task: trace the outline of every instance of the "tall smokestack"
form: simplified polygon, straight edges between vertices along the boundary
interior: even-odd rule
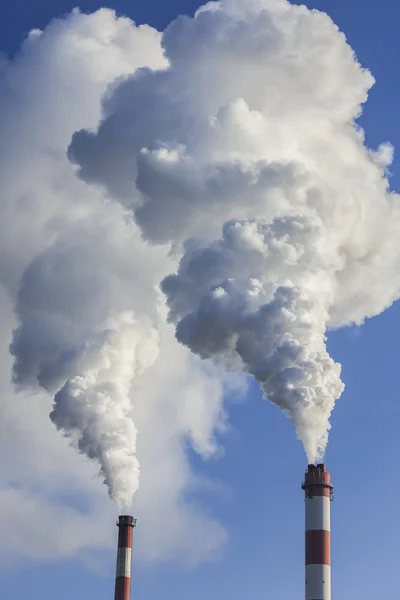
[[[330,482],[330,475],[326,470],[324,464],[308,465],[302,488],[305,492],[305,523],[306,527],[305,554],[306,573],[305,600],[331,600],[331,563],[330,540],[330,503],[333,498],[333,487]]]
[[[115,593],[114,600],[130,600],[130,595],[131,569],[132,551],[133,528],[136,526],[136,520],[131,516],[120,516],[117,525],[119,529],[118,538],[118,548],[116,572]]]

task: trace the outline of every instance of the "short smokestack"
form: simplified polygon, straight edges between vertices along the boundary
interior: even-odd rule
[[[323,464],[308,466],[302,488],[305,492],[305,563],[306,567],[305,600],[331,600],[331,558],[330,527],[330,503],[333,498],[333,487],[330,482],[330,475]]]
[[[120,516],[117,525],[119,529],[118,538],[118,548],[116,572],[115,591],[114,600],[130,600],[131,571],[132,551],[133,528],[136,526],[136,520],[131,516]]]

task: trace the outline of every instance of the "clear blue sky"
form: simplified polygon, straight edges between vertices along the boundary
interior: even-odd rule
[[[226,492],[201,498],[230,532],[231,540],[220,561],[186,572],[177,565],[141,566],[134,562],[134,599],[149,600],[157,597],[192,600],[226,598],[237,600],[247,597],[253,599],[301,600],[304,596],[303,537],[303,500],[300,486],[305,466],[304,454],[290,426],[277,409],[262,401],[255,385],[248,402],[230,407],[230,419],[234,429],[225,439],[226,454],[221,460],[205,464],[193,456],[198,471],[224,484]],[[400,305],[396,306],[368,323],[360,331],[348,330],[331,334],[329,343],[332,356],[342,363],[346,390],[333,413],[331,438],[326,459],[336,488],[336,500],[333,506],[333,598],[337,600],[399,598],[398,577],[400,522],[398,515],[400,438],[399,434],[398,343],[400,328]],[[346,35],[362,64],[371,70],[377,81],[361,120],[366,130],[368,144],[373,147],[387,139],[400,148],[400,131],[397,118],[400,90],[398,71],[400,4],[394,0],[382,0],[378,4],[361,0],[310,0],[305,4],[328,12]],[[109,555],[113,568],[105,575],[95,574],[76,561],[28,565],[11,571],[0,570],[0,597],[6,599],[30,598],[36,600],[56,596],[58,600],[108,599],[112,598],[114,555]],[[77,4],[68,0],[16,0],[3,5],[0,23],[0,48],[11,56],[17,49],[21,40],[32,27],[44,27],[51,18],[69,11]],[[110,6],[140,23],[145,22],[161,29],[180,12],[191,13],[201,4],[193,0],[117,0]],[[394,158],[392,185],[395,190],[400,188],[398,158]],[[102,6],[95,0],[84,0],[79,6],[86,12]]]

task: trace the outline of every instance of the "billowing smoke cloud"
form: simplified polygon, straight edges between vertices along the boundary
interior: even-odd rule
[[[389,143],[370,151],[356,122],[374,79],[364,70],[328,16],[281,0],[224,0],[204,6],[193,18],[179,17],[162,34],[102,10],[92,15],[73,14],[29,35],[16,61],[3,63],[0,84],[2,215],[0,222],[0,302],[5,309],[1,327],[4,346],[12,335],[13,378],[20,391],[18,407],[29,399],[36,408],[16,410],[12,392],[6,408],[16,421],[19,443],[32,433],[7,480],[24,471],[23,486],[30,482],[25,460],[54,495],[38,494],[34,483],[32,515],[44,514],[56,492],[65,493],[75,475],[88,495],[94,494],[87,464],[82,468],[45,426],[44,412],[81,452],[99,465],[112,497],[121,504],[129,504],[138,482],[138,457],[142,466],[141,483],[134,500],[147,533],[140,547],[150,559],[179,555],[193,563],[213,553],[227,538],[219,524],[184,500],[197,483],[183,449],[188,440],[202,457],[215,453],[224,423],[224,382],[217,378],[213,362],[224,370],[247,372],[260,381],[265,395],[282,409],[292,421],[311,461],[324,454],[330,413],[343,387],[339,368],[327,354],[325,335],[329,328],[360,322],[381,312],[398,298],[400,289],[399,198],[390,193],[386,173],[394,153]],[[84,529],[72,510],[52,511],[55,522],[63,514],[80,532]],[[0,496],[6,508],[17,496],[23,505],[33,490]],[[90,541],[70,535],[69,553],[86,548]],[[52,536],[42,547],[40,556],[53,556]],[[68,483],[60,484],[67,463]],[[203,363],[186,349],[209,360]]]
[[[29,524],[15,520],[11,529],[6,518],[1,522],[0,561],[28,556],[32,560],[55,560],[61,556],[98,561],[91,553],[114,544],[114,505],[108,501],[102,479],[108,484],[111,496],[121,504],[129,503],[138,483],[138,460],[141,466],[140,486],[134,497],[134,512],[143,526],[138,531],[141,560],[179,560],[192,565],[214,556],[227,540],[226,530],[192,497],[206,483],[198,478],[187,456],[187,446],[206,459],[217,453],[226,418],[222,405],[226,387],[214,368],[194,358],[188,350],[176,342],[172,325],[167,324],[165,301],[159,290],[159,282],[178,265],[166,247],[147,244],[125,210],[106,196],[98,186],[88,186],[77,178],[65,152],[74,132],[82,127],[95,128],[101,116],[101,100],[119,81],[141,67],[156,69],[165,67],[160,33],[147,26],[136,27],[130,19],[118,18],[112,10],[103,9],[87,16],[77,11],[51,23],[42,31],[31,32],[15,59],[2,61],[0,84],[0,178],[2,182],[0,232],[0,349],[1,422],[0,451],[8,457],[0,475],[0,516],[23,510],[30,514]]]
[[[90,458],[99,460],[102,474],[111,498],[122,508],[129,508],[134,494],[138,489],[139,464],[136,455],[136,443],[137,431],[131,417],[133,409],[130,392],[133,379],[152,366],[157,358],[159,347],[158,333],[156,329],[139,331],[132,315],[122,315],[115,324],[111,324],[109,329],[104,331],[99,340],[84,350],[87,355],[91,356],[92,367],[75,368],[75,371],[83,373],[68,380],[55,396],[54,408],[50,415],[57,428],[63,431],[67,437],[75,438],[77,447]]]
[[[11,351],[14,357],[14,381],[19,387],[42,388],[56,395],[50,418],[81,452],[100,463],[102,477],[108,487],[110,496],[122,508],[130,507],[133,495],[138,488],[139,466],[136,454],[136,429],[133,419],[134,398],[131,393],[132,382],[154,364],[159,354],[159,334],[155,324],[157,320],[157,297],[152,280],[146,282],[138,264],[130,264],[128,251],[137,244],[135,232],[121,222],[102,222],[104,217],[97,216],[89,227],[86,221],[82,232],[82,224],[65,230],[62,241],[55,243],[37,257],[26,269],[23,275],[17,299],[17,312],[21,325],[14,331]],[[142,292],[132,301],[130,289],[125,286],[128,277],[142,282]],[[143,308],[151,297],[153,310]],[[126,312],[134,307],[135,312]]]
[[[266,396],[285,411],[296,427],[299,437],[303,441],[309,460],[316,460],[323,452],[327,442],[328,420],[336,399],[341,395],[343,385],[340,379],[340,368],[329,356],[325,347],[327,291],[326,273],[330,266],[319,251],[324,236],[313,223],[298,217],[276,218],[269,226],[257,220],[228,222],[224,227],[222,240],[207,246],[200,246],[194,242],[188,243],[177,275],[168,276],[163,282],[162,287],[168,298],[171,319],[177,322],[177,339],[203,358],[215,358],[228,368],[241,368],[251,374],[261,383]]]
[[[392,161],[392,148],[387,143],[374,152],[365,147],[363,133],[355,124],[374,78],[361,67],[345,39],[327,15],[281,0],[221,0],[202,7],[193,18],[179,17],[163,33],[162,44],[169,67],[156,71],[143,70],[119,84],[103,102],[103,118],[96,131],[81,130],[74,134],[68,153],[82,179],[99,184],[131,211],[145,238],[154,243],[170,243],[181,261],[176,275],[165,278],[163,285],[178,340],[203,358],[210,358],[225,368],[243,370],[261,382],[265,395],[283,409],[295,425],[311,462],[321,457],[325,449],[331,411],[342,390],[339,366],[328,356],[325,334],[329,328],[358,322],[380,313],[400,296],[400,260],[397,233],[400,222],[398,197],[390,193],[385,171]]]

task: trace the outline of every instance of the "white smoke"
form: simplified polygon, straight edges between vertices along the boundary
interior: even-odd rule
[[[399,201],[389,190],[386,172],[394,153],[389,143],[370,151],[356,122],[374,79],[360,65],[342,35],[327,15],[280,0],[224,0],[206,5],[193,18],[179,17],[162,34],[146,26],[139,27],[105,9],[91,15],[73,14],[29,35],[15,61],[2,61],[0,84],[2,215],[0,222],[0,273],[2,306],[11,306],[0,324],[6,346],[12,330],[13,377],[21,392],[17,402],[11,392],[6,409],[25,424],[17,430],[19,443],[31,432],[25,456],[12,459],[37,494],[31,470],[47,469],[53,486],[67,460],[70,479],[78,464],[46,428],[43,413],[51,412],[53,421],[76,447],[99,464],[112,497],[125,505],[137,487],[137,454],[142,466],[141,484],[134,501],[147,528],[142,550],[152,559],[179,554],[192,562],[213,553],[226,539],[225,531],[212,519],[185,501],[185,494],[197,483],[183,451],[188,439],[199,454],[208,458],[219,447],[216,432],[224,430],[223,385],[209,361],[203,365],[183,346],[227,369],[248,372],[261,382],[266,396],[282,408],[292,420],[311,460],[323,455],[331,410],[342,389],[340,369],[328,355],[324,338],[329,328],[360,322],[385,310],[400,294]],[[158,289],[161,282],[180,344],[175,341]],[[88,544],[81,537],[67,545],[71,552]],[[51,556],[53,546],[46,541],[40,555]],[[32,401],[36,408],[16,410],[15,406]],[[79,486],[90,471],[87,464],[80,472]],[[47,447],[59,444],[55,459]],[[8,506],[16,494],[6,494]],[[22,503],[31,490],[23,489]],[[71,515],[62,509],[53,515]]]
[[[124,209],[108,198],[98,186],[88,186],[77,179],[65,152],[74,131],[83,127],[95,128],[101,116],[101,99],[124,77],[145,66],[153,69],[165,67],[160,33],[147,26],[136,27],[130,19],[118,18],[112,10],[103,9],[89,15],[76,11],[29,35],[15,59],[1,61],[0,94],[0,178],[2,182],[0,232],[0,322],[1,452],[8,457],[0,475],[0,516],[27,507],[31,525],[1,522],[0,559],[25,556],[33,560],[54,560],[61,556],[87,558],[90,551],[113,544],[114,506],[108,501],[98,474],[99,466],[115,500],[126,505],[137,486],[138,460],[142,466],[140,484],[134,500],[134,510],[146,533],[140,541],[140,556],[147,561],[177,559],[193,564],[211,557],[227,540],[224,528],[198,504],[187,498],[204,483],[199,481],[188,459],[188,444],[205,459],[218,451],[225,420],[223,401],[225,386],[214,369],[198,361],[175,340],[173,327],[166,323],[166,310],[158,288],[161,280],[177,266],[165,247],[150,247]],[[76,453],[56,430],[54,422],[68,438]],[[54,528],[60,526],[60,536],[53,537]],[[11,369],[18,393],[10,381]]]
[[[104,481],[108,487],[110,497],[123,509],[129,509],[139,484],[139,464],[136,454],[136,445],[137,431],[132,420],[133,407],[130,392],[134,377],[143,373],[155,363],[159,349],[158,331],[154,329],[142,330],[137,325],[132,315],[127,314],[120,317],[105,330],[93,348],[93,344],[84,350],[92,355],[93,367],[82,369],[82,375],[77,375],[67,381],[55,396],[54,407],[49,417],[67,437],[74,439],[78,448],[91,459],[99,460]]]
[[[36,257],[24,271],[17,297],[16,310],[21,323],[14,331],[11,352],[15,358],[13,371],[14,381],[19,387],[42,388],[56,395],[51,419],[81,452],[100,463],[102,477],[108,487],[110,496],[122,508],[130,508],[133,495],[138,487],[139,466],[136,454],[136,429],[133,419],[134,397],[131,389],[133,381],[154,364],[159,353],[159,335],[155,325],[157,318],[157,297],[152,279],[145,276],[146,265],[131,264],[128,253],[134,249],[138,260],[142,251],[135,231],[117,218],[118,212],[111,218],[112,210],[108,209],[106,222],[99,209],[89,225],[85,220],[71,228],[66,226],[62,238]],[[132,301],[129,277],[136,283],[141,282],[141,290]],[[146,304],[152,297],[152,310]]]
[[[279,406],[296,426],[298,436],[303,442],[309,461],[315,461],[321,457],[326,447],[330,413],[343,388],[340,378],[340,368],[328,355],[325,345],[326,324],[328,319],[326,307],[329,302],[329,273],[335,266],[326,263],[322,247],[324,237],[316,225],[298,217],[276,219],[270,226],[259,221],[229,222],[224,227],[222,240],[205,247],[193,241],[188,244],[177,275],[167,277],[163,282],[162,287],[168,298],[171,319],[177,322],[177,339],[203,358],[215,358],[229,368],[242,368],[261,382],[266,397]]]
[[[295,425],[311,462],[321,457],[325,451],[331,411],[342,390],[339,367],[328,355],[325,336],[329,328],[358,322],[380,313],[400,296],[400,251],[396,240],[400,221],[398,197],[390,193],[385,171],[392,161],[392,147],[386,143],[374,152],[365,147],[363,133],[355,123],[374,81],[369,72],[363,69],[341,33],[327,15],[281,0],[223,0],[204,5],[193,18],[179,17],[163,33],[162,44],[169,67],[155,72],[143,71],[119,84],[103,103],[103,118],[96,131],[81,130],[74,134],[68,153],[82,179],[99,184],[131,211],[144,236],[153,243],[171,243],[176,256],[183,256],[177,274],[164,280],[162,287],[168,298],[171,321],[177,324],[177,338],[194,352],[227,368],[245,370],[261,382],[266,396],[283,409]]]

